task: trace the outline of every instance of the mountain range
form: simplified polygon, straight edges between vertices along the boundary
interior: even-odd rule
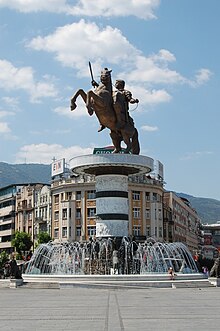
[[[13,184],[39,183],[49,184],[51,180],[51,166],[43,164],[9,164],[4,162],[0,162],[0,188]],[[215,199],[207,198],[195,197],[191,195],[184,193],[180,193],[174,192],[179,196],[185,198],[189,201],[191,205],[197,212],[202,221],[203,224],[209,223],[207,224],[215,223],[220,220],[220,201]]]

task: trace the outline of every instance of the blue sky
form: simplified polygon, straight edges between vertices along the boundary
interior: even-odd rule
[[[220,162],[219,143],[219,87],[220,51],[219,40],[220,22],[219,18],[220,0],[124,0],[118,1],[92,0],[9,0],[0,0],[0,161],[11,163],[51,163],[52,157],[69,159],[77,155],[91,153],[94,147],[103,147],[111,144],[108,129],[98,133],[98,119],[94,116],[89,116],[81,100],[77,100],[78,108],[72,113],[69,108],[71,95],[79,88],[91,89],[88,61],[92,61],[94,76],[98,80],[101,67],[111,68],[113,81],[119,78],[126,80],[126,86],[140,102],[137,109],[131,105],[131,115],[139,132],[142,154],[158,159],[164,164],[166,189],[190,194],[196,196],[220,199],[220,191],[219,166]]]

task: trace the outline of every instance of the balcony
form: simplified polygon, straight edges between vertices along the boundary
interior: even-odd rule
[[[35,223],[41,224],[46,223],[46,220],[41,217],[36,217],[35,219]]]

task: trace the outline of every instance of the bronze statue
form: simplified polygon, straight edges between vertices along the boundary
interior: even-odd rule
[[[133,99],[131,93],[128,91],[124,90],[124,81],[118,81],[118,86],[116,80],[116,85],[117,91],[113,93],[112,89],[111,70],[105,68],[101,71],[100,80],[100,84],[96,83],[93,78],[90,63],[90,69],[92,77],[92,84],[95,90],[90,90],[86,93],[84,90],[80,89],[71,97],[71,110],[73,110],[77,107],[75,102],[78,96],[80,95],[86,104],[87,109],[90,116],[95,113],[101,125],[100,131],[106,127],[110,129],[110,135],[115,148],[113,153],[119,153],[121,150],[121,143],[123,140],[126,145],[125,153],[140,154],[140,147],[138,137],[138,132],[134,125],[133,119],[129,116],[128,109],[128,102],[133,103],[138,103],[138,99]]]

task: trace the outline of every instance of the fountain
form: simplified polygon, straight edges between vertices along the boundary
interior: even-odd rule
[[[39,246],[35,251],[26,269],[26,274],[57,275],[111,275],[115,274],[120,275],[133,274],[138,274],[145,275],[153,273],[160,274],[168,272],[169,267],[172,267],[175,272],[183,273],[197,273],[198,269],[189,251],[185,245],[181,243],[160,243],[150,238],[143,244],[139,244],[124,237],[121,242],[111,238],[98,240],[91,240],[86,243],[72,242],[74,243],[58,243],[50,242]],[[118,243],[121,246],[117,247]]]
[[[154,162],[152,158],[139,154],[138,132],[130,119],[119,131],[117,127],[118,123],[115,116],[118,108],[125,106],[129,101],[123,91],[116,91],[116,99],[111,96],[105,100],[110,102],[106,114],[100,104],[106,96],[107,87],[110,87],[110,94],[112,86],[108,81],[111,73],[105,68],[101,77],[102,84],[94,91],[89,91],[87,95],[87,102],[92,100],[92,104],[86,103],[90,114],[95,112],[101,124],[111,130],[111,137],[116,153],[84,155],[72,158],[69,163],[71,171],[77,175],[95,175],[96,203],[96,239],[92,239],[87,242],[51,242],[41,245],[37,248],[28,264],[24,277],[24,281],[40,281],[49,282],[56,281],[60,283],[68,282],[72,283],[81,282],[80,284],[90,283],[97,284],[103,283],[108,287],[115,283],[123,285],[128,283],[137,285],[137,283],[142,284],[148,280],[153,281],[169,281],[168,274],[169,267],[173,268],[179,279],[185,275],[189,279],[205,278],[198,271],[197,267],[187,247],[181,243],[162,243],[150,238],[140,245],[129,238],[128,228],[129,222],[128,179],[129,175],[138,175],[150,173],[154,168]],[[71,98],[71,106],[72,110],[76,108],[75,100],[80,94],[86,100],[86,93],[80,90]],[[126,154],[119,153],[122,139],[127,144]],[[117,108],[112,109],[115,100]],[[117,104],[120,99],[123,101],[121,105]],[[100,95],[104,87],[104,96]],[[128,111],[128,106],[123,111]],[[100,116],[97,111],[101,111]]]

